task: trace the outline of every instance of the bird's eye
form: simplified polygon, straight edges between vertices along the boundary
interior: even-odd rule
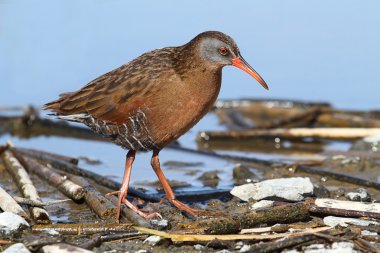
[[[228,51],[226,47],[222,47],[220,48],[219,49],[219,53],[224,56],[227,55]]]

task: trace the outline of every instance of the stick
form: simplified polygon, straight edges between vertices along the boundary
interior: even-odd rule
[[[40,207],[44,207],[46,206],[59,204],[64,202],[71,201],[71,199],[55,200],[54,201],[42,202],[36,201],[29,199],[18,197],[13,197],[15,201],[19,204],[23,204],[31,206]]]
[[[90,249],[92,249],[101,245],[101,243],[106,242],[115,241],[113,240],[130,239],[134,239],[142,237],[142,233],[138,232],[129,232],[125,233],[121,233],[104,235],[97,236],[80,245],[81,248]]]
[[[131,231],[133,224],[103,224],[96,223],[92,224],[60,224],[38,225],[34,225],[32,228],[32,232],[46,232],[53,231],[61,233],[59,234],[78,235],[87,235],[99,233],[109,233],[122,232]]]
[[[20,191],[24,197],[30,199],[42,202],[28,174],[22,165],[10,151],[5,151],[2,156],[6,166],[8,172],[10,173],[17,184]],[[49,216],[47,212],[43,209],[39,207],[32,207],[30,208],[33,219],[38,223],[50,223],[51,221]]]
[[[0,208],[5,212],[11,212],[25,218],[26,219],[30,219],[29,216],[23,209],[15,200],[15,199],[10,196],[4,189],[0,187]]]
[[[290,139],[299,138],[319,138],[323,139],[346,140],[351,140],[363,138],[373,135],[380,135],[380,128],[294,128],[290,129],[282,128],[278,128],[276,129],[263,129],[240,131],[228,131],[218,132],[214,131],[202,132],[198,135],[197,139],[200,141],[221,140],[235,140],[242,139],[263,137],[276,138],[286,138]]]
[[[85,193],[83,188],[62,176],[55,172],[51,169],[49,164],[45,166],[28,157],[24,156],[19,160],[27,167],[29,171],[38,175],[42,178],[49,182],[51,185],[55,187],[68,197],[76,201],[81,200],[84,196]]]

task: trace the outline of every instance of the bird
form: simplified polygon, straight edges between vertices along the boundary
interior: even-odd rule
[[[195,125],[212,107],[218,96],[221,86],[223,67],[232,65],[246,72],[254,78],[267,90],[268,86],[261,76],[244,60],[236,43],[230,36],[218,31],[207,31],[199,34],[182,46],[160,48],[143,54],[131,61],[95,79],[77,91],[60,94],[59,98],[44,105],[44,110],[50,110],[57,118],[82,123],[90,128],[96,133],[127,150],[123,179],[120,190],[107,194],[118,196],[118,203],[116,213],[116,219],[119,223],[121,204],[125,205],[146,219],[162,216],[157,212],[148,213],[139,209],[126,198],[130,181],[131,172],[136,153],[142,151],[152,151],[151,165],[165,191],[165,196],[160,203],[167,201],[182,211],[196,218],[198,211],[177,200],[160,166],[159,153],[164,147],[173,142]]]

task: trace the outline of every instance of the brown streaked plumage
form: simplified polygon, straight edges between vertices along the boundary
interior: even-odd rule
[[[268,88],[264,81],[248,64],[241,56],[238,47],[232,38],[220,32],[205,32],[200,34],[184,46],[163,48],[146,53],[126,64],[99,77],[88,84],[78,91],[64,94],[58,99],[45,105],[45,109],[53,110],[59,118],[83,123],[113,142],[129,150],[127,157],[122,187],[119,192],[110,193],[119,195],[118,218],[120,214],[120,206],[122,202],[146,218],[159,215],[155,213],[148,215],[139,210],[126,199],[131,170],[136,151],[144,151],[153,150],[153,155],[151,163],[165,190],[167,200],[174,205],[192,215],[196,215],[196,211],[176,200],[174,195],[161,170],[158,158],[159,151],[194,126],[209,110],[215,101],[220,89],[222,68],[227,65],[233,65],[247,72],[257,80],[266,88]]]

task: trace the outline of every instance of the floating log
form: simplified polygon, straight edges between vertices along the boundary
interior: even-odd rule
[[[50,157],[50,158],[63,161],[77,165],[79,161],[77,158],[75,158],[58,154],[45,151],[33,149],[23,148],[14,148],[14,150],[18,151],[18,152],[23,154],[28,155],[37,159],[44,160],[46,160],[46,157]]]
[[[261,137],[270,138],[284,138],[288,139],[303,138],[316,138],[323,139],[346,140],[351,140],[364,138],[373,135],[380,135],[380,128],[293,128],[289,129],[285,128],[279,128],[275,129],[260,129],[240,131],[228,131],[218,132],[214,131],[202,132],[199,134],[197,139],[200,141],[225,140],[235,140],[251,138],[257,138]]]
[[[9,150],[5,150],[2,156],[8,172],[11,174],[19,189],[23,196],[30,199],[41,202],[41,200],[36,189],[33,184],[27,172],[16,157]],[[31,207],[30,209],[33,219],[38,223],[50,223],[51,221],[47,211],[40,207]]]
[[[81,200],[84,197],[85,193],[84,189],[80,186],[67,179],[67,178],[60,175],[52,170],[50,165],[48,164],[45,166],[41,164],[29,157],[23,156],[21,160],[28,169],[29,171],[38,175],[42,178],[49,182],[49,184],[55,187],[65,195],[70,198],[77,201]]]
[[[26,219],[30,219],[29,215],[25,212],[21,206],[17,203],[15,199],[10,196],[4,189],[0,187],[0,208],[5,212],[11,212],[20,216]]]

